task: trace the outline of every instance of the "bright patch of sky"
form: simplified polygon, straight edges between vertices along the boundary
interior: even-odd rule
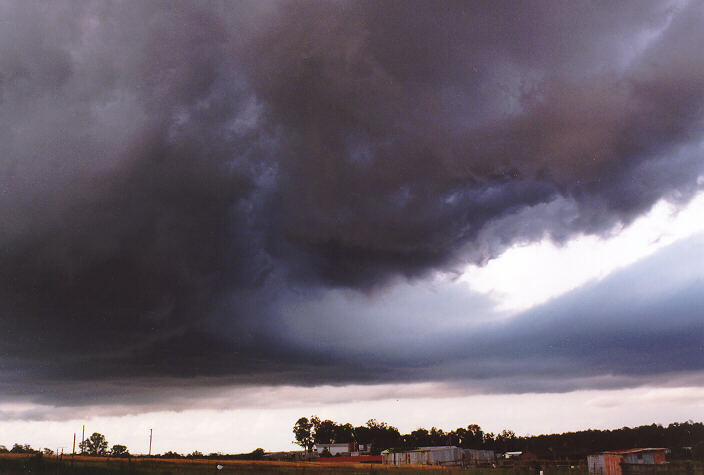
[[[603,278],[615,270],[627,266],[669,244],[704,230],[704,193],[699,193],[687,206],[680,208],[665,201],[658,202],[650,212],[633,222],[630,226],[615,231],[607,238],[582,235],[562,245],[558,245],[549,240],[525,245],[516,245],[482,267],[471,265],[466,268],[461,278],[472,290],[489,295],[497,304],[497,309],[504,311],[520,311],[534,306],[578,287],[591,280]]]

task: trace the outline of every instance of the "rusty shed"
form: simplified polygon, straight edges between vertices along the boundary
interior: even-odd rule
[[[665,464],[665,448],[637,448],[625,450],[610,451],[588,456],[587,460],[589,473],[597,475],[622,475],[625,471],[627,474],[629,465],[654,465]]]

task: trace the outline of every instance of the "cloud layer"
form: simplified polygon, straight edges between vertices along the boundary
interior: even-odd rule
[[[507,378],[531,371],[557,383],[568,374],[589,379],[613,373],[635,375],[700,369],[692,356],[700,330],[690,313],[702,304],[688,288],[677,289],[672,301],[640,299],[635,307],[612,308],[609,319],[593,319],[581,310],[611,295],[596,294],[577,303],[562,301],[521,316],[507,328],[469,325],[457,335],[443,327],[422,337],[411,331],[402,345],[350,331],[317,335],[312,328],[348,329],[359,314],[371,333],[385,318],[403,329],[403,283],[495,257],[512,244],[550,237],[560,242],[577,233],[603,233],[640,215],[661,198],[684,203],[702,186],[700,149],[704,100],[704,61],[699,53],[704,12],[696,2],[628,2],[609,8],[591,3],[410,4],[406,2],[64,2],[0,3],[0,376],[5,397],[33,394],[42,399],[97,401],[113,391],[95,385],[81,397],[80,384],[141,379],[196,384],[204,376],[228,383],[346,383],[388,378],[411,381],[450,377],[457,363],[466,379]],[[490,303],[449,289],[443,314],[421,311],[412,318],[433,328],[449,314],[457,320],[481,321]],[[627,322],[673,311],[678,323],[665,329],[653,323],[633,329]],[[380,291],[400,300],[382,311],[371,308]],[[647,348],[677,349],[666,358],[649,359]],[[571,331],[584,325],[578,337],[553,331],[555,326]],[[358,312],[350,313],[344,294],[351,293]],[[619,359],[610,354],[621,346],[628,351]],[[412,341],[423,351],[408,351]]]

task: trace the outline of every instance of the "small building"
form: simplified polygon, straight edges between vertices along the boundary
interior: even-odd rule
[[[464,449],[463,448],[464,460],[464,465],[489,465],[494,463],[496,459],[495,454],[493,450]]]
[[[589,473],[597,475],[621,475],[629,472],[628,465],[660,465],[666,463],[665,456],[666,448],[637,448],[627,450],[609,451],[594,455],[588,455],[587,460]]]

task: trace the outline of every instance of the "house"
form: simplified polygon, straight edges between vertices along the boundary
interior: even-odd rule
[[[321,455],[327,450],[331,456],[340,455],[346,454],[347,455],[354,451],[354,443],[332,443],[330,444],[315,444],[314,451],[319,455]]]
[[[638,448],[626,450],[609,451],[587,457],[588,467],[589,474],[608,475],[621,475],[625,473],[629,473],[629,466],[636,465],[660,465],[666,463],[665,454],[667,449],[663,448]]]
[[[371,451],[371,444],[358,444],[354,442],[348,443],[315,444],[314,450],[317,455],[322,455],[326,449],[331,456],[344,455],[348,455],[357,456],[367,454]]]

